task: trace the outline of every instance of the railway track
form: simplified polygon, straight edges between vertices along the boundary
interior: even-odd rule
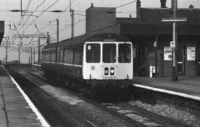
[[[31,99],[39,109],[44,116],[49,122],[52,126],[52,127],[56,126],[63,127],[67,126],[80,127],[80,126],[85,127],[97,127],[101,126],[108,127],[122,127],[120,126],[128,127],[135,126],[132,124],[130,125],[128,124],[116,117],[116,118],[106,113],[102,110],[82,100],[60,88],[49,85],[44,81],[42,81],[37,77],[35,77],[28,72],[25,71],[21,69],[15,68],[11,69],[9,69],[9,72],[13,75],[16,80],[17,78],[17,82],[22,85],[24,91],[28,94]]]
[[[50,91],[44,90],[44,86],[46,86],[47,82],[45,77],[40,74],[40,73],[32,71],[31,70],[25,71],[26,69],[22,72],[18,71],[20,74],[26,76],[26,78],[38,85],[37,87],[43,88],[43,92],[47,92],[47,93],[52,95],[52,93],[54,97],[59,96],[59,93],[61,93],[62,99],[59,99],[59,101],[66,101],[65,97],[69,96],[68,95],[72,96],[70,95],[77,96],[74,98],[79,98],[73,102],[70,103],[75,103],[81,105],[79,108],[84,108],[84,110],[88,110],[88,107],[93,107],[90,109],[97,110],[98,108],[98,111],[93,111],[93,113],[84,113],[82,114],[87,114],[87,116],[80,116],[77,118],[81,121],[86,121],[82,123],[87,123],[89,127],[90,126],[116,126],[118,125],[114,122],[108,122],[110,121],[120,121],[118,126],[123,126],[150,127],[186,127],[191,125],[186,124],[181,121],[172,119],[172,118],[165,117],[154,112],[147,110],[145,110],[142,108],[134,105],[129,102],[108,103],[100,103],[82,96],[81,95],[80,93],[75,93],[77,92],[70,91],[64,87],[65,88],[58,86],[58,91],[48,90]],[[107,119],[107,123],[106,121],[104,117],[108,115],[109,113],[110,119]],[[94,116],[94,112],[95,113],[100,114],[102,115],[98,116]],[[88,117],[90,115],[94,117],[90,118]],[[67,101],[72,100],[74,99],[68,99],[69,100]],[[98,122],[100,121],[105,121],[103,122]],[[103,116],[101,113],[103,112]]]

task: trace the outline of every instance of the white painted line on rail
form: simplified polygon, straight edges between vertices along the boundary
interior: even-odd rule
[[[33,66],[41,67],[41,65],[39,64],[33,64]]]
[[[198,96],[191,95],[179,92],[171,91],[172,90],[167,90],[159,88],[152,87],[148,86],[146,86],[139,84],[133,84],[133,86],[146,89],[159,92],[166,93],[178,96],[191,99],[195,100],[200,101],[200,97]]]
[[[97,127],[97,126],[87,119],[85,119],[86,121],[92,125],[92,126]]]
[[[36,115],[40,122],[41,122],[42,126],[46,127],[50,127],[49,123],[45,120],[45,118],[41,115],[39,111],[30,99],[25,93],[19,85],[9,73],[1,64],[2,67],[7,73],[11,79],[18,89],[23,96],[27,102],[28,104]]]

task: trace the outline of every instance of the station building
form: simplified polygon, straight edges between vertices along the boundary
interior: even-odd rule
[[[155,67],[155,63],[157,63],[157,75],[160,77],[170,77],[172,74],[172,52],[170,47],[170,43],[172,40],[172,36],[173,30],[172,23],[162,21],[163,18],[168,18],[172,17],[172,12],[171,8],[141,8],[141,0],[138,0],[136,6],[136,18],[128,17],[130,18],[116,18],[116,12],[115,8],[96,7],[92,6],[86,10],[86,34],[104,33],[109,32],[120,34],[130,38],[133,43],[134,47],[134,76],[144,76],[148,77],[150,72],[150,65]],[[183,17],[187,18],[187,21],[177,23],[177,48],[176,52],[177,58],[177,70],[179,76],[186,76],[191,77],[200,76],[200,13],[200,9],[197,9],[192,5],[187,8],[179,8],[177,12],[177,17]],[[158,45],[154,45],[156,41]]]

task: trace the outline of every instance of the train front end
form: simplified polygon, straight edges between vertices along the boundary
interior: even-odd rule
[[[133,79],[133,51],[132,44],[131,42],[127,42],[119,41],[121,42],[115,41],[95,41],[93,42],[87,42],[84,44],[83,67],[83,79],[87,80],[88,81],[92,81],[96,83],[105,84],[123,84]]]

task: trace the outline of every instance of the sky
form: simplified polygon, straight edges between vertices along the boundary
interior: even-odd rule
[[[19,31],[19,33],[32,34],[45,33],[49,32],[53,43],[55,42],[56,36],[56,19],[58,19],[60,24],[59,25],[60,32],[59,39],[62,40],[70,38],[71,34],[70,23],[71,23],[69,10],[69,6],[70,0],[22,0],[22,6],[23,10],[27,9],[30,13],[24,13],[25,16],[21,16],[20,12],[10,12],[10,10],[20,9],[20,0],[0,0],[0,20],[5,21],[5,37],[7,36],[11,38]],[[135,5],[136,7],[134,0],[71,0],[72,4],[72,7],[75,11],[75,23],[77,23],[75,26],[75,36],[77,36],[85,33],[85,10],[90,7],[92,2],[96,7],[116,7],[117,17],[129,17],[130,13],[134,17],[136,12]],[[9,41],[14,47],[8,49],[8,60],[18,60],[18,54],[15,47],[19,44],[21,40],[17,39],[12,40],[10,39]],[[178,8],[188,8],[192,3],[195,8],[200,8],[200,0],[178,0]],[[141,7],[150,7],[154,8],[160,7],[160,0],[141,0]],[[23,39],[22,42],[26,48],[30,43],[32,47],[37,48],[37,38],[27,39]],[[0,49],[0,60],[5,59],[5,48],[2,46]],[[28,57],[29,59],[28,53],[22,53],[21,60],[24,62],[28,62]],[[59,13],[45,12],[53,10],[65,10],[65,12]],[[167,0],[167,7],[171,7],[171,0]],[[131,3],[127,5],[120,8],[120,6],[127,3]],[[45,40],[41,40],[41,44],[45,45]],[[36,24],[38,29],[36,29],[35,24]],[[11,29],[9,28],[11,24]],[[29,15],[32,14],[32,16]],[[36,58],[37,60],[37,55]]]

